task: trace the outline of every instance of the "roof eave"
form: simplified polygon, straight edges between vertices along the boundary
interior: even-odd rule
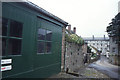
[[[22,2],[23,5],[30,7],[30,8],[35,10],[53,19],[63,24],[64,25],[66,25],[64,27],[68,26],[68,23],[63,20],[52,14],[40,7],[36,5],[31,2],[27,1],[29,2]]]

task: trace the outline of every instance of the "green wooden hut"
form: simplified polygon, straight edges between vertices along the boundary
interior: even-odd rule
[[[0,39],[2,42],[2,56],[1,65],[2,77],[5,78],[45,78],[58,73],[61,71],[61,57],[62,37],[62,28],[66,27],[68,24],[68,23],[64,21],[50,13],[36,5],[30,2],[2,2],[2,35],[0,35]]]

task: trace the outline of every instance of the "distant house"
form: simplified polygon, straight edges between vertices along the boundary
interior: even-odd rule
[[[109,52],[109,38],[104,36],[105,37],[96,37],[92,36],[94,37],[83,37],[84,40],[86,40],[84,41],[88,43],[88,46],[92,46],[99,50],[100,52],[101,50],[101,55],[105,55],[108,50]],[[93,51],[94,51],[94,50],[93,49]]]
[[[110,61],[111,62],[114,64],[118,64],[119,62],[117,61],[120,61],[120,60],[118,60],[120,56],[120,12],[111,20],[113,21],[109,23],[109,27],[108,25],[106,29],[108,34],[108,35],[110,39],[110,43],[109,41],[110,45],[110,52],[111,56]]]

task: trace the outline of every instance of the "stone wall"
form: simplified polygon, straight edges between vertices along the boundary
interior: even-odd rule
[[[82,46],[83,52],[85,54],[87,54],[87,44],[86,43]]]
[[[77,69],[84,67],[84,61],[83,63],[84,56],[82,52],[82,46],[80,46],[74,43],[70,43],[66,42],[66,46],[65,50],[66,48],[65,53],[65,71],[72,72],[76,72]]]
[[[120,66],[120,55],[110,55],[109,57],[109,61],[111,64]]]

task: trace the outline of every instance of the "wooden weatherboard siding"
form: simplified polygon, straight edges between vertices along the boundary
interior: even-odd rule
[[[11,20],[19,21],[19,22],[23,23],[22,40],[22,42],[21,55],[7,55],[2,57],[2,59],[12,59],[12,63],[9,65],[12,65],[12,69],[7,71],[3,71],[2,73],[2,77],[5,78],[9,77],[16,78],[43,78],[48,77],[55,74],[60,72],[61,70],[61,54],[62,36],[62,27],[66,26],[65,25],[46,16],[41,13],[39,13],[36,11],[30,9],[17,3],[9,3],[6,2],[2,3],[2,17]],[[53,31],[52,32],[52,38],[51,42],[52,44],[51,53],[49,54],[37,54],[37,30],[38,28],[42,28]]]

